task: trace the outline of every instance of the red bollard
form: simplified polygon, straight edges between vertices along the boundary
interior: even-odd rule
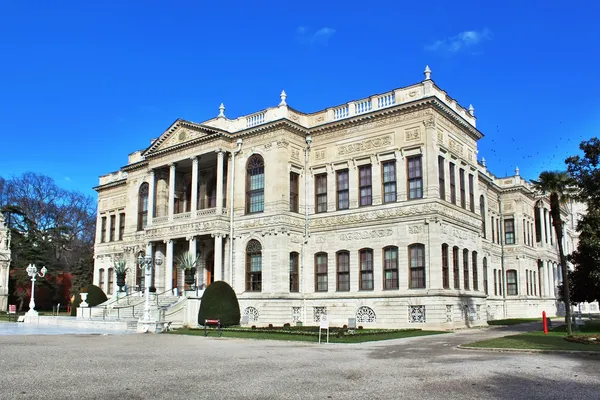
[[[543,326],[544,334],[548,334],[548,329],[546,313],[544,310],[542,313]]]

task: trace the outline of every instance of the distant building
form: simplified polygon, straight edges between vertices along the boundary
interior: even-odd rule
[[[165,259],[154,271],[151,284],[157,291],[192,295],[174,261],[179,254],[188,250],[201,257],[195,283],[201,288],[218,279],[230,283],[239,297],[241,310],[251,324],[315,323],[325,313],[333,325],[345,325],[351,317],[364,326],[398,327],[421,326],[453,327],[485,324],[487,319],[540,316],[543,309],[552,316],[557,312],[557,285],[561,277],[548,199],[537,196],[517,171],[513,177],[497,178],[477,158],[477,143],[484,135],[477,129],[473,106],[463,108],[431,80],[428,67],[423,82],[308,114],[289,108],[283,91],[278,106],[235,119],[226,118],[223,104],[217,117],[199,124],[178,119],[146,149],[130,154],[128,164],[116,172],[100,177],[95,267],[93,281],[111,295],[116,291],[113,260],[123,256],[132,267],[141,253]],[[127,277],[127,286],[140,289],[145,286],[142,270],[134,267]],[[568,208],[563,209],[567,250],[575,248]]]
[[[11,259],[10,242],[10,231],[6,226],[4,217],[2,213],[0,213],[0,311],[8,311],[9,281],[9,268]]]

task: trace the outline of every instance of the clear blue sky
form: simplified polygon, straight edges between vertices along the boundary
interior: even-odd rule
[[[478,127],[486,136],[479,142],[479,157],[486,157],[489,168],[499,176],[511,175],[518,165],[523,176],[534,179],[543,169],[563,168],[563,158],[577,152],[579,142],[599,134],[600,122],[600,66],[600,5],[595,1],[503,1],[492,7],[473,2],[337,1],[169,1],[50,1],[0,0],[0,119],[1,129],[0,176],[8,177],[30,171],[51,175],[61,186],[91,193],[100,176],[126,164],[127,154],[145,147],[178,117],[199,122],[216,116],[222,101],[230,118],[278,104],[280,91],[285,88],[290,106],[308,112],[421,81],[425,64],[431,65],[433,80],[464,106],[475,105]]]

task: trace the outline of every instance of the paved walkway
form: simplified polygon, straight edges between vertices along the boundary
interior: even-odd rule
[[[600,399],[600,359],[583,355],[533,354],[481,352],[458,350],[455,345],[520,332],[531,328],[531,324],[510,327],[461,331],[449,334],[358,344],[323,344],[235,339],[224,339],[174,335],[114,335],[0,336],[0,399],[102,399],[111,398],[164,399],[183,398],[206,399],[439,399]]]
[[[47,325],[30,324],[10,322],[0,322],[0,336],[19,335],[63,335],[92,334],[126,334],[131,332],[123,331],[108,330],[100,328],[92,328],[70,327]]]

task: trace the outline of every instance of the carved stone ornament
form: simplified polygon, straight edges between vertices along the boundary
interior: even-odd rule
[[[407,141],[411,141],[420,139],[420,132],[419,128],[413,128],[411,129],[407,129],[405,132],[405,140]]]
[[[339,240],[343,241],[372,239],[375,238],[391,236],[393,235],[393,229],[376,229],[376,230],[356,232],[344,233],[339,235]]]
[[[379,148],[384,146],[388,146],[392,144],[392,136],[390,135],[383,136],[358,142],[338,146],[337,155],[340,156],[373,149]]]

